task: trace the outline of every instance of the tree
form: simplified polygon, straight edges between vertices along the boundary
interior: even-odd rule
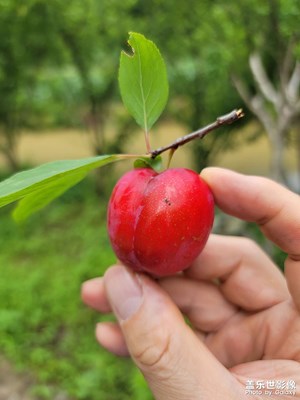
[[[119,54],[122,40],[124,43],[128,29],[123,29],[121,22],[113,29],[106,29],[107,19],[117,18],[120,10],[126,15],[131,2],[124,0],[120,6],[115,2],[90,0],[84,3],[74,0],[66,3],[61,0],[45,2],[27,0],[21,3],[17,1],[5,2],[0,0],[0,32],[2,39],[0,45],[0,110],[1,150],[5,155],[12,170],[18,169],[18,161],[16,146],[20,131],[34,120],[39,124],[38,117],[43,107],[43,113],[57,113],[57,109],[53,108],[53,98],[60,103],[60,110],[65,108],[65,97],[57,89],[57,84],[51,77],[55,75],[60,76],[59,84],[62,90],[67,90],[67,71],[73,67],[79,78],[81,86],[76,93],[77,112],[75,117],[64,118],[71,123],[85,110],[84,115],[81,121],[93,134],[93,149],[96,154],[102,154],[112,149],[121,151],[122,144],[130,125],[127,118],[120,118],[122,125],[116,137],[107,138],[107,126],[111,119],[111,113],[117,92],[117,74]],[[34,101],[43,91],[47,93],[48,102]],[[124,17],[124,23],[128,20]]]
[[[242,80],[237,77],[233,76],[234,84],[247,106],[259,120],[263,126],[269,138],[272,149],[271,169],[273,178],[282,182],[287,182],[284,165],[284,153],[285,143],[293,124],[300,115],[300,97],[299,93],[300,81],[300,61],[293,60],[293,67],[292,71],[284,65],[291,62],[286,60],[289,58],[292,51],[289,48],[280,66],[281,72],[279,76],[280,83],[276,88],[268,76],[259,53],[252,53],[249,58],[249,65],[257,87],[256,93],[252,94]]]
[[[271,173],[274,179],[283,182],[288,183],[283,159],[284,149],[288,143],[292,129],[300,115],[300,48],[299,44],[300,30],[298,22],[300,15],[300,7],[299,2],[292,0],[285,1],[279,0],[272,0],[262,3],[255,0],[249,0],[242,4],[238,4],[234,9],[224,8],[222,36],[234,46],[234,42],[228,33],[233,20],[240,20],[246,28],[244,34],[243,43],[247,50],[247,59],[237,59],[236,63],[244,65],[243,69],[236,67],[233,63],[231,75],[234,85],[248,108],[261,123],[268,136],[272,150]],[[298,148],[298,157],[300,160],[300,153]]]
[[[53,33],[43,3],[28,0],[21,3],[17,1],[0,1],[0,8],[0,94],[0,133],[1,137],[0,150],[5,156],[11,169],[15,171],[18,167],[18,158],[16,152],[16,146],[21,127],[25,126],[31,111],[31,105],[30,96],[36,84],[36,77],[45,60],[49,58],[54,52],[58,55],[60,53],[56,47],[56,42],[53,38]],[[43,32],[43,36],[37,35],[37,32]]]

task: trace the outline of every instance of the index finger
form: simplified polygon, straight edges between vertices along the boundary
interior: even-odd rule
[[[285,273],[290,292],[299,310],[300,310],[300,201],[299,196],[269,179],[262,177],[248,176],[220,168],[208,168],[203,170],[201,175],[208,184],[213,192],[216,203],[224,212],[247,221],[255,222],[259,225],[264,234],[284,251],[289,255],[285,266]]]

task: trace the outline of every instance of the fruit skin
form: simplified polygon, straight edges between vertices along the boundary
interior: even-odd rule
[[[149,273],[157,277],[171,275],[188,267],[200,253],[206,242],[212,227],[214,216],[214,203],[212,193],[207,185],[196,172],[183,168],[174,168],[158,173],[149,168],[139,168],[126,173],[117,183],[112,193],[108,206],[107,224],[110,239],[114,252],[122,263],[136,271]]]

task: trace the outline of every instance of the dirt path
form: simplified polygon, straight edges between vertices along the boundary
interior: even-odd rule
[[[0,400],[34,400],[34,398],[30,396],[30,388],[32,384],[32,381],[27,374],[20,374],[14,371],[11,365],[4,359],[0,358]]]
[[[92,155],[89,139],[87,135],[80,131],[70,129],[70,130],[45,131],[41,133],[37,133],[25,132],[22,134],[18,143],[17,153],[19,159],[22,163],[37,164],[60,159],[76,158],[87,157]],[[0,166],[4,165],[5,161],[2,155],[0,153]]]
[[[87,157],[94,156],[92,149],[92,140],[90,135],[83,131],[72,129],[60,129],[53,131],[44,131],[40,133],[25,132],[22,134],[18,143],[17,152],[19,161],[24,165],[38,165],[43,163],[57,160],[72,159],[77,159]],[[181,127],[174,124],[168,123],[167,126],[162,126],[162,128],[153,131],[152,136],[154,147],[159,147],[174,140],[185,133]],[[128,141],[127,145],[123,152],[139,154],[145,150],[144,139],[142,132],[133,135]],[[184,165],[190,167],[190,155],[185,151],[181,151],[176,153],[172,163],[174,167]],[[0,152],[0,168],[6,166],[6,160]],[[117,170],[124,171],[121,165]]]

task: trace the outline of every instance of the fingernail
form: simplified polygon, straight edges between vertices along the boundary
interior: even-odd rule
[[[126,320],[132,316],[139,308],[142,302],[143,295],[142,288],[136,275],[125,268],[126,267],[117,266],[108,271],[108,272],[105,276],[105,284],[108,297],[115,314],[119,320]]]

